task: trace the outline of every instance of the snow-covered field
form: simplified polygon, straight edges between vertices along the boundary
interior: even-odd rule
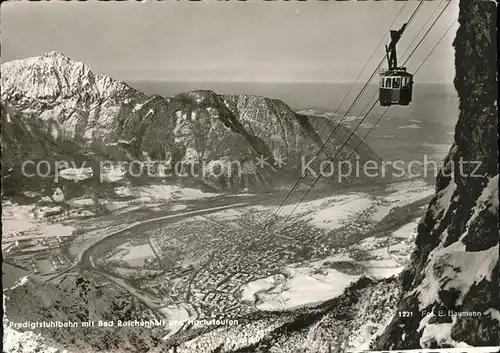
[[[290,266],[286,268],[287,276],[277,275],[261,279],[251,282],[244,286],[242,296],[243,300],[252,301],[256,300],[256,307],[261,310],[282,310],[301,307],[309,305],[315,305],[342,294],[346,287],[360,277],[345,274],[334,269],[323,268],[322,271],[316,271],[321,267],[321,263],[315,263],[308,267],[302,266]]]
[[[30,205],[25,205],[13,204],[7,201],[2,204],[2,249],[8,241],[45,237],[66,237],[71,235],[74,230],[74,228],[70,226],[59,224],[51,224],[42,218],[38,218],[35,207]]]
[[[360,275],[351,275],[323,265],[327,262],[343,261],[351,262],[355,265],[361,265],[364,269],[364,275],[379,279],[386,278],[399,274],[405,268],[391,258],[386,248],[382,248],[383,256],[375,260],[357,262],[345,255],[333,256],[323,260],[310,263],[309,266],[290,266],[285,269],[287,276],[272,276],[254,281],[245,285],[242,292],[243,300],[255,302],[257,308],[263,310],[281,310],[318,304],[342,294],[351,283],[360,278]]]
[[[150,245],[149,244],[133,245],[128,243],[126,244],[120,244],[116,249],[120,251],[111,258],[113,260],[120,260],[126,262],[129,266],[134,267],[138,267],[140,268],[146,265],[146,259],[155,257],[155,255]]]
[[[333,269],[323,269],[323,271],[316,272],[314,267],[287,267],[290,277],[286,280],[281,277],[273,276],[251,282],[246,285],[243,289],[242,299],[248,301],[254,302],[257,309],[268,311],[281,310],[317,305],[342,294],[346,287],[361,277],[356,275],[349,275]],[[360,263],[366,265],[366,274],[376,278],[387,278],[398,274],[402,271],[403,267],[394,262],[388,261],[374,261],[372,262]]]
[[[315,227],[327,230],[335,230],[352,224],[351,220],[357,218],[362,214],[368,215],[372,221],[378,222],[388,215],[393,208],[407,205],[425,198],[434,194],[434,187],[427,184],[423,181],[401,181],[393,184],[386,189],[386,195],[380,196],[373,196],[368,193],[354,192],[303,202],[297,206],[296,204],[291,204],[281,207],[277,215],[282,217],[286,217],[290,214],[295,217],[299,217]],[[256,206],[252,209],[263,211],[275,212],[278,206],[272,206],[266,207],[260,206]]]
[[[191,188],[181,187],[174,185],[148,185],[150,186],[145,186],[134,188],[131,191],[132,194],[138,194],[141,199],[145,201],[154,200],[191,200],[202,199],[208,197],[213,197],[219,195],[215,193],[206,193],[201,191],[197,189]]]
[[[289,265],[284,271],[286,275],[276,275],[256,280],[245,285],[242,292],[243,300],[254,302],[257,308],[263,310],[281,310],[318,304],[342,294],[351,283],[360,278],[361,274],[349,274],[333,268],[328,264],[343,263],[349,263],[358,268],[363,268],[363,275],[378,279],[391,277],[400,273],[404,267],[391,254],[386,245],[387,237],[374,239],[373,237],[365,239],[358,244],[357,248],[366,251],[373,259],[365,261],[356,261],[348,256],[348,252],[337,254],[318,261],[311,262],[307,265]],[[407,245],[408,257],[411,245]]]
[[[164,205],[169,202],[190,201],[213,197],[220,195],[215,193],[207,193],[197,189],[181,187],[176,185],[161,185],[156,184],[154,185],[142,186],[138,187],[126,186],[117,187],[113,190],[118,197],[129,198],[125,201],[111,201],[103,199],[99,200],[102,205],[111,212],[122,213],[128,212],[140,208],[149,208],[153,210],[159,205]],[[177,211],[187,207],[186,205],[173,204],[170,211]]]
[[[417,227],[419,222],[418,218],[411,222],[399,228],[394,232],[393,232],[391,236],[395,238],[406,239],[413,239],[416,237],[417,231]]]
[[[163,338],[166,339],[179,331],[182,327],[185,322],[192,318],[189,313],[187,309],[181,304],[171,304],[158,310],[168,318],[168,325],[169,333]]]
[[[72,226],[47,222],[46,215],[52,213],[61,213],[56,220],[70,220],[72,216],[65,216],[60,203],[65,199],[63,194],[60,201],[56,202],[49,198],[43,198],[46,204],[52,202],[52,205],[31,204],[27,205],[17,204],[7,200],[2,203],[2,228],[3,240],[13,240],[29,239],[35,237],[61,237],[70,236],[74,230]],[[99,205],[113,213],[120,214],[141,208],[148,208],[153,209],[159,205],[165,205],[165,203],[172,202],[170,211],[179,211],[187,208],[187,206],[178,202],[197,200],[215,196],[219,194],[205,193],[196,189],[179,187],[174,185],[151,185],[138,187],[118,187],[114,190],[117,197],[132,197],[127,200],[119,201],[114,201],[103,199],[98,200]],[[64,201],[71,210],[78,211],[77,216],[96,215],[89,209],[95,206],[95,201],[88,196]]]
[[[344,226],[349,219],[369,209],[373,206],[373,201],[365,194],[350,194],[344,198],[335,200],[326,207],[320,210],[313,215],[309,223],[315,227],[334,230]]]
[[[337,296],[343,293],[344,289],[359,277],[345,274],[333,269],[326,269],[325,273],[317,274],[313,274],[311,268],[305,267],[297,267],[295,268],[287,268],[290,272],[291,276],[284,289],[280,294],[274,295],[270,293],[269,300],[257,306],[260,310],[270,310],[295,308],[311,304],[316,304]]]
[[[420,129],[422,128],[418,125],[414,123],[415,124],[411,124],[403,126],[398,127],[398,129]]]
[[[183,200],[193,200],[216,196],[220,194],[212,193],[206,193],[197,189],[182,187],[176,185],[160,184],[152,184],[152,185],[132,187],[134,186],[125,186],[115,187],[114,190],[115,194],[120,197],[133,197],[141,201],[147,202],[154,201]]]
[[[388,187],[387,191],[392,193],[384,197],[378,199],[378,202],[371,215],[372,220],[379,221],[389,214],[390,211],[395,207],[401,207],[412,203],[430,196],[434,194],[434,188],[423,181],[404,181],[395,183]]]

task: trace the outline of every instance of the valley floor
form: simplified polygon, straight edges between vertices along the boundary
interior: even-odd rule
[[[107,215],[87,215],[97,207],[88,199],[69,200],[64,211],[43,217],[37,217],[43,210],[38,206],[20,205],[10,201],[4,204],[4,239],[2,243],[7,265],[3,270],[12,285],[16,278],[27,275],[43,282],[57,284],[76,271],[102,288],[120,288],[147,305],[156,318],[166,319],[168,323],[164,328],[165,339],[177,333],[205,329],[212,324],[202,319],[230,320],[234,323],[260,312],[290,311],[306,307],[315,307],[343,293],[345,289],[364,276],[376,279],[388,278],[401,272],[412,250],[418,221],[435,189],[420,180],[398,182],[390,185],[340,191],[334,195],[314,195],[297,207],[294,198],[282,208],[278,207],[285,194],[262,195],[246,194],[227,195],[205,194],[197,190],[165,185],[154,185],[116,190],[123,200],[99,200],[99,207],[106,207]],[[283,225],[283,220],[291,214],[287,223]],[[32,243],[22,246],[26,238]]]

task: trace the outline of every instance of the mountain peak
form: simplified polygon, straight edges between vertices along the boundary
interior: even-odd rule
[[[2,100],[11,101],[15,98],[17,103],[32,104],[27,101],[34,100],[39,103],[44,100],[51,101],[60,97],[92,97],[89,102],[95,98],[97,100],[110,95],[125,88],[126,85],[105,75],[95,75],[85,63],[73,60],[61,52],[51,51],[38,56],[7,62],[1,65],[1,82]]]
[[[52,52],[47,52],[41,55],[41,57],[42,57],[61,58],[62,59],[71,60],[69,57],[62,53],[57,51],[50,51]]]

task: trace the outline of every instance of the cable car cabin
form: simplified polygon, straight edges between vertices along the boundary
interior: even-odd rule
[[[379,99],[381,106],[402,105],[409,105],[412,99],[413,75],[407,72],[405,68],[398,68],[381,73]]]

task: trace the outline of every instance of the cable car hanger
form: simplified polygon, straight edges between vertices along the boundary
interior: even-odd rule
[[[396,45],[400,39],[404,30],[406,29],[407,23],[405,23],[401,28],[400,30],[390,30],[391,39],[391,43],[388,45],[386,45],[386,55],[388,63],[388,68],[389,70],[393,70],[398,68],[397,64],[397,60]]]
[[[390,30],[391,40],[390,45],[386,45],[386,56],[388,64],[388,70],[380,73],[380,81],[379,100],[381,106],[402,105],[409,105],[412,99],[413,75],[407,72],[405,67],[398,67],[396,47],[408,23],[406,23],[398,30]]]

